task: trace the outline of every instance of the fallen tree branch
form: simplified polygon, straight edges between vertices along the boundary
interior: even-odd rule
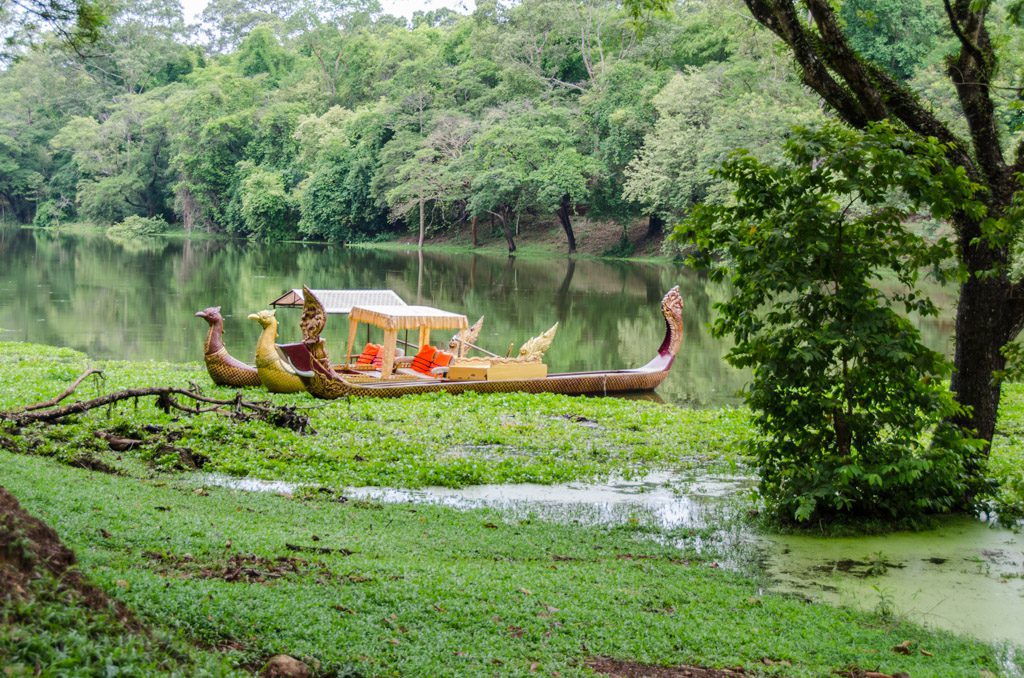
[[[78,378],[72,385],[56,398],[6,412],[0,412],[0,418],[21,426],[37,423],[52,423],[61,419],[126,400],[155,396],[157,406],[168,414],[172,409],[195,415],[213,412],[241,420],[257,419],[302,433],[314,433],[309,424],[309,418],[291,406],[282,406],[271,403],[245,400],[240,392],[232,399],[218,399],[205,396],[195,390],[172,387],[150,387],[127,389],[103,395],[98,397],[61,406],[56,406],[69,396],[86,377],[99,371],[90,369]],[[179,398],[191,399],[194,403],[191,407],[180,402]],[[204,408],[200,403],[210,405]]]
[[[90,368],[81,375],[64,391],[59,395],[49,400],[29,405],[24,406],[13,411],[16,412],[24,412],[51,407],[56,405],[71,395],[84,380],[92,375],[104,376],[102,370]]]

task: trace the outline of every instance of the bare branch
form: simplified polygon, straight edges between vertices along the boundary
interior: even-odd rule
[[[577,84],[573,83],[566,82],[554,77],[548,77],[547,79],[550,85],[556,85],[571,89],[577,90],[582,92],[586,91],[586,88]]]
[[[90,369],[80,377],[60,395],[52,399],[7,412],[0,412],[0,419],[10,421],[19,426],[42,422],[52,423],[61,419],[126,400],[152,396],[157,397],[157,406],[166,411],[173,409],[193,414],[199,414],[211,412],[242,419],[255,417],[272,424],[301,432],[312,432],[307,415],[299,414],[293,407],[276,405],[272,403],[243,400],[241,392],[231,399],[218,399],[204,396],[196,391],[173,387],[150,387],[127,389],[58,407],[56,405],[71,394],[86,377],[97,372]],[[195,403],[193,408],[180,403],[174,396],[192,399]],[[211,407],[200,407],[199,402],[206,403]]]
[[[977,46],[965,35],[955,14],[952,6],[948,0],[942,0],[951,29],[965,50],[972,54],[980,63],[985,63],[985,57]]]
[[[24,406],[13,411],[14,413],[26,412],[55,406],[73,393],[82,382],[91,375],[103,375],[102,370],[90,368],[82,374],[66,389],[56,397],[49,400]]]

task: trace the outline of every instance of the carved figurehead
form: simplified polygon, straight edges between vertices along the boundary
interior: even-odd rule
[[[540,361],[552,343],[560,323],[556,322],[552,327],[536,337],[530,339],[521,346],[518,355],[518,360],[523,361]]]
[[[248,319],[257,321],[263,328],[256,349],[256,368],[261,382],[269,391],[277,393],[291,393],[304,391],[305,387],[286,357],[276,345],[278,324],[274,310],[264,310],[257,313],[249,314]]]
[[[477,343],[482,327],[484,320],[484,316],[481,316],[474,324],[467,328],[461,330],[454,335],[448,345],[449,351],[453,353],[456,357],[465,357],[472,345]]]
[[[302,341],[309,353],[311,358],[329,373],[333,373],[326,349],[325,343],[320,336],[326,325],[327,315],[320,301],[309,288],[303,285],[303,311],[300,321],[300,329],[302,333]]]
[[[678,286],[675,286],[666,293],[661,303],[661,309],[666,321],[666,336],[659,350],[659,356],[669,356],[674,359],[680,349],[684,334],[682,317],[683,305],[683,300]]]
[[[237,387],[257,386],[261,384],[257,370],[230,355],[223,343],[223,320],[219,306],[207,308],[194,314],[208,322],[209,330],[204,347],[204,358],[208,371],[214,383],[224,386]]]

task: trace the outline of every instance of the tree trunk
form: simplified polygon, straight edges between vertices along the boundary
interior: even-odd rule
[[[561,224],[566,234],[568,245],[568,253],[573,255],[576,251],[576,242],[570,216],[570,195],[564,194],[561,199],[558,214]]]
[[[478,238],[478,234],[477,223],[478,217],[474,215],[471,219],[471,231],[472,245],[474,248],[479,246]]]
[[[661,236],[664,230],[664,220],[658,215],[652,213],[649,217],[648,224],[648,228],[646,236],[648,238],[655,238]]]
[[[956,340],[951,388],[960,404],[971,408],[971,411],[955,418],[954,422],[965,428],[974,430],[980,438],[990,442],[994,435],[1000,397],[1000,386],[992,374],[1005,368],[1006,360],[1000,349],[1014,337],[1007,337],[1008,330],[998,310],[1006,301],[1008,283],[995,279],[980,279],[973,277],[961,285],[956,318]]]
[[[419,226],[418,249],[422,250],[425,233],[425,202],[422,196],[419,200]]]
[[[499,213],[498,217],[501,223],[502,229],[507,242],[509,255],[513,256],[516,250],[516,247],[513,230],[509,220],[510,215],[507,210],[503,208]]]

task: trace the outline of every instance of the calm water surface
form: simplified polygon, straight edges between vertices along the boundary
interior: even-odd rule
[[[480,345],[502,354],[559,321],[560,329],[546,360],[553,372],[642,366],[654,355],[665,330],[658,304],[665,291],[678,283],[684,298],[685,340],[678,361],[658,393],[665,401],[698,406],[734,403],[747,375],[726,365],[722,359],[729,346],[708,334],[713,302],[722,300],[728,290],[693,271],[670,265],[551,257],[510,259],[494,255],[402,252],[320,245],[154,240],[124,243],[96,234],[70,234],[0,228],[0,340],[18,340],[72,347],[97,358],[181,361],[201,360],[206,324],[192,315],[206,306],[220,305],[226,319],[225,344],[234,356],[251,361],[260,327],[245,316],[264,308],[284,291],[305,284],[313,288],[393,289],[409,304],[429,305],[466,314],[471,321],[486,315]],[[945,317],[921,325],[927,342],[946,351],[952,323]],[[347,325],[343,316],[332,316],[325,334],[333,357],[341,356]],[[280,342],[299,340],[298,309],[279,309]]]

